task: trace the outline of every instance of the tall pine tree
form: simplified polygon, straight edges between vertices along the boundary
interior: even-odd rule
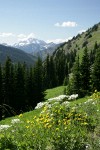
[[[90,88],[90,65],[89,56],[87,50],[87,46],[84,50],[84,51],[81,64],[81,70],[80,68],[81,74],[81,88],[82,96],[83,96],[87,94],[89,94]]]
[[[80,73],[80,69],[79,58],[78,56],[74,64],[73,69],[73,93],[76,93],[80,95],[80,88],[81,84]]]
[[[79,57],[77,57],[73,67],[72,70],[72,75],[69,81],[68,88],[69,95],[70,94],[74,94],[72,93],[77,94],[75,93],[79,94],[80,97],[81,95],[80,91],[81,85],[81,81],[80,74],[80,70]]]
[[[44,92],[43,83],[43,72],[42,61],[39,57],[38,60],[35,65],[34,68],[34,77],[33,75],[34,79],[34,84],[33,82],[34,86],[33,89],[34,95],[33,107],[32,105],[33,109],[37,104],[38,102],[43,101],[44,101],[44,96],[45,96]]]
[[[93,86],[93,90],[95,90],[95,89],[99,91],[100,91],[100,47],[99,47],[96,53],[96,55],[93,67],[92,78]]]

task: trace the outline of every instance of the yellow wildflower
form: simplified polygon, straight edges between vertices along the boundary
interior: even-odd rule
[[[27,119],[27,123],[30,123],[29,119],[28,121]]]
[[[23,115],[24,114],[20,114],[19,117],[22,117]]]
[[[59,128],[56,128],[56,131],[59,131]]]

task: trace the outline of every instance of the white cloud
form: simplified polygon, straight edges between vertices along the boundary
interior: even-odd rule
[[[86,31],[87,30],[85,30],[83,29],[77,32],[80,34]]]
[[[57,44],[61,43],[66,42],[71,39],[73,38],[71,37],[70,37],[66,39],[58,39],[48,40],[45,42],[50,43],[52,42]]]
[[[16,36],[12,33],[6,33],[2,32],[4,33],[0,33],[0,37],[7,38],[7,37],[11,37]]]
[[[18,41],[26,41],[32,38],[35,38],[35,34],[33,33],[31,33],[27,35],[23,34],[21,34],[17,35],[18,39]]]
[[[7,43],[8,45],[12,45],[16,43],[26,41],[26,43],[27,43],[33,39],[34,37],[35,39],[35,34],[34,33],[26,34],[16,34],[8,32],[7,33],[5,32],[0,32],[0,43]]]
[[[20,34],[16,36],[19,38],[25,38],[27,36],[24,34]]]
[[[77,25],[77,23],[75,22],[68,21],[66,22],[60,23],[58,22],[54,25],[57,27],[76,27]]]

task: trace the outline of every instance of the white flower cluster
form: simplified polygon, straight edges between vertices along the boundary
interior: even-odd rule
[[[85,103],[84,101],[85,104],[90,103],[94,102],[93,101],[93,99],[88,99]]]
[[[69,105],[71,103],[67,101],[66,101],[61,104],[63,105]]]
[[[77,98],[78,98],[78,94],[73,94],[69,96],[68,99],[69,100],[73,100]]]
[[[10,127],[12,126],[9,125],[0,125],[0,132],[2,130],[6,130]]]
[[[59,102],[61,102],[63,100],[67,99],[69,97],[65,95],[60,95],[60,96],[48,99],[48,101],[55,101],[55,100]]]
[[[45,102],[39,102],[35,108],[36,109],[42,108],[45,104]]]
[[[52,106],[52,105],[56,105],[60,103],[59,102],[63,105],[67,105],[71,102],[66,101],[69,100],[73,100],[77,98],[78,96],[78,94],[74,94],[69,96],[67,95],[60,95],[57,97],[51,98],[47,100],[49,101],[45,102],[42,102],[38,103],[36,107],[34,108],[36,109],[43,108],[41,107],[47,106],[49,108],[53,107]]]
[[[11,123],[13,124],[21,122],[20,121],[20,119],[12,119]]]

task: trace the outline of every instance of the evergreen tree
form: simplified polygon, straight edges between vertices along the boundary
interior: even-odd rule
[[[43,77],[44,87],[45,89],[50,88],[50,57],[49,54],[46,58],[46,59],[43,66],[43,74],[44,72]]]
[[[99,46],[97,43],[98,42],[95,42],[93,50],[92,49],[89,55],[90,63],[90,65],[93,65],[95,59],[95,55],[97,50]]]
[[[66,86],[68,82],[68,80],[66,76],[65,77],[63,83],[64,86]]]
[[[75,62],[73,68],[73,93],[76,93],[80,95],[80,89],[81,83],[80,74],[80,70],[79,57],[78,57]]]
[[[28,109],[32,109],[33,108],[34,98],[34,80],[33,73],[33,69],[31,66],[28,70],[27,68],[27,72],[26,75],[27,73],[26,79],[26,83],[25,92],[26,98],[26,102]]]
[[[52,88],[56,86],[57,86],[57,82],[56,73],[54,61],[52,55],[50,58],[50,88]]]
[[[65,87],[68,83],[68,64],[66,60],[65,66],[64,69],[65,67],[64,75],[64,79],[63,84]]]
[[[87,50],[87,46],[84,50],[84,51],[81,64],[81,71],[80,69],[81,73],[81,88],[82,96],[87,95],[85,94],[89,94],[90,88],[90,65],[89,56]]]
[[[44,80],[44,85],[45,89],[50,88],[52,88],[56,86],[57,84],[56,71],[54,60],[52,56],[51,57],[48,55],[43,66],[43,71],[44,69],[43,73],[44,72],[43,78],[44,78],[43,82]]]
[[[100,47],[99,47],[96,53],[96,55],[93,67],[92,79],[93,83],[93,90],[95,90],[95,89],[99,91],[100,91]]]
[[[10,105],[10,100],[12,91],[11,82],[11,67],[12,65],[11,60],[8,56],[4,66],[3,77],[3,83],[4,97],[4,103],[8,105]]]
[[[19,112],[23,110],[24,112],[25,110],[26,101],[24,100],[26,100],[25,95],[25,66],[20,64],[19,62],[16,68],[15,79],[15,84],[14,82],[15,86],[15,96],[14,101],[15,99],[14,104],[15,108],[17,112],[17,113],[21,113]]]
[[[44,101],[44,96],[45,96],[44,92],[43,83],[43,71],[42,62],[40,58],[38,58],[38,60],[35,65],[34,68],[34,89],[33,87],[34,96],[33,107],[32,105],[33,109],[37,104],[38,102],[43,101]]]
[[[70,80],[69,79],[68,90],[69,94],[74,94],[72,93],[77,94],[75,93],[79,94],[80,97],[81,95],[80,91],[81,85],[80,72],[80,66],[79,61],[79,57],[77,57],[73,67],[72,70],[72,76]]]
[[[57,55],[56,59],[55,60],[56,68],[56,72],[58,80],[58,85],[62,85],[65,77],[65,69],[66,59],[65,52],[64,51],[60,51]]]

